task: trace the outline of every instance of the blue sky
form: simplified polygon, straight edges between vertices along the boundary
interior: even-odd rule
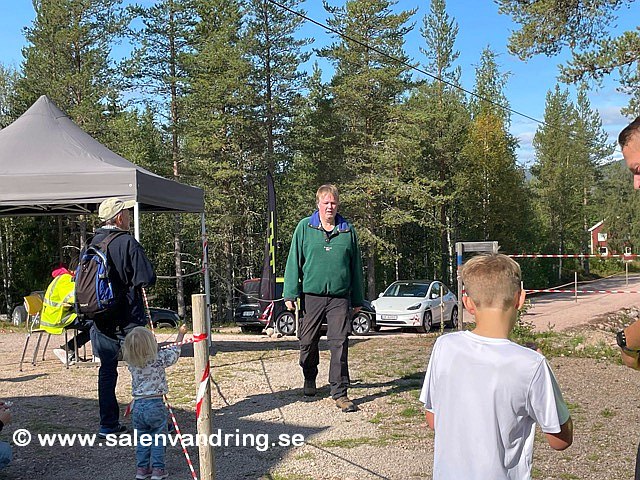
[[[497,54],[501,69],[510,73],[506,94],[512,108],[537,119],[543,119],[546,92],[556,84],[557,64],[567,58],[562,56],[553,58],[540,56],[526,62],[521,61],[507,52],[508,36],[516,27],[508,17],[498,14],[497,5],[490,0],[448,0],[447,11],[457,22],[460,28],[455,47],[461,53],[457,63],[463,68],[462,84],[468,91],[473,89],[475,69],[483,49],[489,45]],[[6,65],[19,66],[22,60],[21,49],[24,44],[23,28],[32,22],[34,13],[31,0],[0,0],[0,62]],[[618,111],[629,102],[626,96],[616,92],[614,79],[610,79],[600,88],[593,87],[589,95],[592,107],[598,110],[611,141],[615,141],[617,134],[628,122]],[[406,36],[406,52],[414,61],[425,61],[418,48],[424,43],[419,31],[424,16],[429,11],[429,0],[400,0],[395,9],[419,9],[412,20],[416,28]],[[511,131],[521,141],[517,156],[521,164],[530,164],[533,160],[531,141],[538,124],[513,114]],[[640,6],[636,4],[623,12],[613,31],[621,31],[635,28],[640,17]],[[332,41],[331,36],[321,28],[312,24],[306,24],[301,31],[301,35],[313,37],[315,41],[312,47],[318,48]],[[320,0],[308,0],[302,5],[309,16],[324,23],[327,17]],[[329,0],[329,5],[342,5],[341,0]],[[147,6],[152,0],[138,1]]]

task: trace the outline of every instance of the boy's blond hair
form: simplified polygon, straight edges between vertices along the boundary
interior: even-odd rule
[[[152,332],[144,327],[135,327],[125,338],[123,349],[123,359],[131,366],[142,368],[148,363],[156,360],[157,356],[158,345]]]
[[[332,184],[324,184],[317,189],[316,196],[316,203],[317,205],[325,195],[330,194],[334,197],[337,203],[339,204],[339,195],[337,187]]]
[[[502,254],[486,254],[473,257],[462,266],[461,275],[465,291],[478,308],[500,308],[505,310],[512,306],[516,295],[521,290],[521,270],[519,265],[512,259]]]

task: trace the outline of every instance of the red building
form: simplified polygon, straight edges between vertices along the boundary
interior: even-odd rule
[[[590,234],[590,253],[604,256],[617,254],[620,252],[612,251],[611,252],[608,246],[608,233],[604,226],[605,221],[603,220],[594,225],[588,230]],[[632,250],[630,246],[625,246],[623,254],[628,255],[632,254]]]

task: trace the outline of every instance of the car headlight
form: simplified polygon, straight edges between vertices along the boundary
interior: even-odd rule
[[[414,305],[408,307],[407,310],[417,310],[423,305],[420,303],[418,303]]]

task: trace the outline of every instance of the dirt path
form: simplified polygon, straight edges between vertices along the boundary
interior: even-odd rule
[[[306,442],[304,446],[270,446],[262,452],[250,446],[223,446],[215,449],[217,480],[307,480],[430,479],[434,436],[424,425],[423,408],[417,399],[425,368],[436,333],[426,334],[383,332],[372,336],[351,338],[350,359],[353,387],[350,393],[360,407],[360,412],[343,415],[328,397],[327,373],[328,355],[326,340],[321,340],[320,395],[312,400],[301,396],[301,376],[297,364],[298,346],[294,338],[270,339],[255,335],[214,335],[212,399],[214,432],[268,434],[271,441],[281,435],[302,434]],[[638,397],[640,374],[608,361],[583,358],[551,358],[551,363],[562,387],[576,426],[576,441],[567,452],[553,452],[538,436],[534,457],[534,479],[630,480],[640,431]],[[88,366],[67,370],[52,357],[34,367],[27,363],[24,373],[17,370],[24,334],[0,333],[0,397],[14,402],[14,422],[1,433],[2,440],[10,439],[14,431],[24,427],[34,433],[94,433],[97,421],[96,367]],[[0,473],[0,480],[22,480],[39,479],[74,480],[89,478],[112,480],[134,478],[134,446],[43,447],[32,444],[26,447],[14,447],[15,461]],[[187,353],[169,372],[170,396],[183,432],[195,432],[193,360]],[[167,460],[172,479],[190,479],[190,475],[179,447],[168,447]],[[130,397],[129,377],[125,368],[121,368],[117,394],[123,410]],[[198,464],[197,448],[189,447],[193,461]]]
[[[577,303],[573,294],[567,293],[565,294],[545,294],[531,295],[530,300],[532,306],[527,312],[523,319],[534,324],[537,330],[547,330],[551,327],[558,331],[560,331],[580,325],[588,324],[605,314],[618,311],[623,308],[635,306],[640,306],[640,294],[628,294],[624,293],[616,294],[579,294]],[[579,284],[578,290],[623,290],[640,291],[640,274],[629,275],[629,282],[627,286],[624,275],[609,278],[589,283]],[[573,285],[562,288],[573,289]]]
[[[537,331],[544,331],[552,329],[556,331],[561,331],[590,324],[608,314],[617,312],[624,308],[635,307],[640,307],[640,293],[592,294],[583,293],[578,295],[578,299],[576,303],[574,293],[542,293],[528,295],[530,306],[523,317],[525,321],[532,323]],[[608,278],[587,283],[580,283],[577,290],[609,290],[640,291],[640,274],[630,274],[628,286],[624,275]],[[472,322],[474,317],[465,310],[464,315],[464,322]],[[573,290],[573,284],[561,288]]]

